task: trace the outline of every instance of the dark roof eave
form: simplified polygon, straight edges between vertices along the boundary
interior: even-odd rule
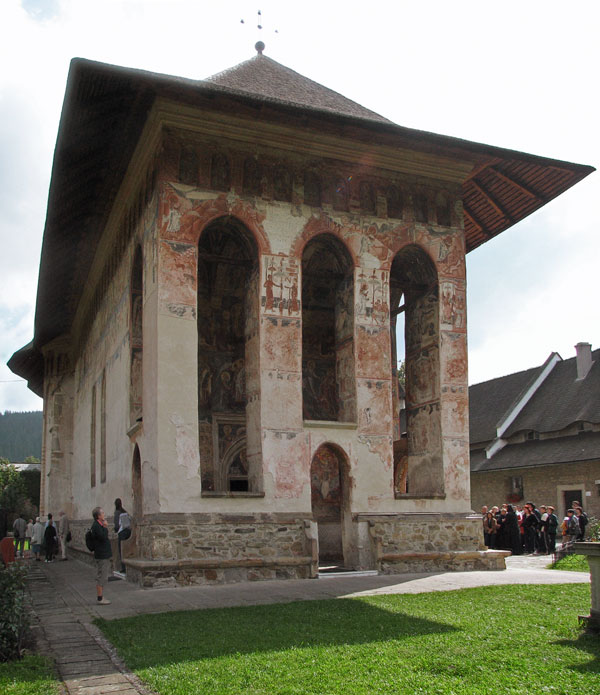
[[[44,365],[43,357],[40,351],[35,348],[32,340],[30,343],[14,353],[7,363],[12,372],[28,381],[28,388],[40,397],[43,397]]]
[[[266,103],[294,112],[307,111],[321,117],[334,119],[337,123],[341,120],[351,124],[379,132],[403,137],[408,141],[419,143],[426,141],[441,148],[497,159],[515,159],[551,167],[568,167],[581,172],[582,178],[595,171],[595,167],[544,157],[506,148],[502,148],[460,138],[407,127],[396,124],[383,117],[371,118],[345,114],[307,104],[299,104],[272,97],[257,95],[242,90],[215,84],[207,80],[196,80],[101,63],[75,57],[72,62],[73,68],[83,69],[84,67],[102,69],[107,72],[138,79],[145,87],[166,88],[182,88],[193,94],[203,93],[235,97],[258,106]]]
[[[592,461],[598,461],[600,458],[599,456],[590,456],[592,457],[579,459],[567,459],[559,461],[548,461],[537,463],[512,466],[506,466],[498,465],[494,467],[471,468],[471,474],[476,473],[498,472],[504,470],[512,470],[530,469],[548,466],[563,465],[582,463],[586,463]]]
[[[470,217],[465,217],[468,251],[516,223],[593,171],[593,167],[568,163],[396,125],[375,114],[373,118],[338,113],[304,104],[296,104],[272,97],[258,96],[203,80],[198,81],[74,58],[71,63],[55,152],[41,259],[33,344],[37,350],[53,338],[68,331],[107,213],[111,206],[131,155],[154,99],[159,96],[198,104],[207,97],[223,97],[259,107],[270,106],[273,111],[306,116],[396,138],[397,146],[472,159],[483,164],[472,176],[480,176],[486,160],[495,164],[506,162],[531,168],[537,172],[546,167],[555,171],[549,194],[519,207],[517,217],[504,219],[494,218],[488,230],[478,229]],[[86,179],[78,175],[88,162],[81,148],[91,144],[93,149],[92,174],[85,170]],[[496,174],[509,179],[513,172],[501,171]],[[81,229],[86,233],[86,244],[81,243]],[[111,129],[107,124],[111,121],[119,125]],[[69,197],[65,192],[74,192],[75,198]]]

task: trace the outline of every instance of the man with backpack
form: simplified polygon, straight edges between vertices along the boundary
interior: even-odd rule
[[[109,538],[108,526],[105,516],[104,510],[100,507],[95,507],[92,512],[93,518],[93,523],[85,538],[87,547],[94,552],[94,559],[96,567],[96,579],[97,601],[98,605],[109,605],[111,601],[103,597],[103,588],[108,579],[111,566],[112,550]]]
[[[567,515],[563,521],[563,548],[567,545],[569,545],[575,541],[580,531],[578,520],[575,514],[575,510],[572,508],[567,509]]]

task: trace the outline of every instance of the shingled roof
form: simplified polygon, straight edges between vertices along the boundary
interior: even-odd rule
[[[600,432],[582,432],[577,435],[540,440],[534,440],[505,446],[490,459],[486,458],[484,450],[479,450],[471,453],[471,472],[480,472],[496,470],[536,467],[548,465],[556,465],[587,461],[600,460]]]
[[[392,124],[389,120],[332,90],[259,53],[254,57],[233,67],[208,78],[205,82],[243,94],[262,97],[267,100],[289,106],[329,112],[339,115],[370,120],[381,123]]]
[[[471,443],[488,442],[495,438],[498,425],[520,396],[535,379],[542,367],[535,367],[530,369],[470,386],[469,393],[470,417],[469,415],[470,439]]]
[[[584,378],[578,378],[577,357],[564,360],[556,353],[552,353],[542,366],[471,386],[469,390],[470,404],[471,471],[493,470],[600,458],[600,432],[583,432],[575,436],[557,436],[498,447],[490,458],[486,458],[485,445],[497,440],[497,426],[511,415],[511,409],[522,406],[502,433],[503,441],[519,432],[558,433],[575,423],[600,424],[600,349],[591,352],[592,365]]]

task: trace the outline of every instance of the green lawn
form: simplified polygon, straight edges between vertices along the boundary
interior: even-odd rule
[[[567,555],[556,562],[550,565],[550,569],[585,572],[589,572],[589,565],[586,556],[575,554]]]
[[[525,692],[594,695],[600,692],[600,639],[581,634],[576,616],[589,613],[590,589],[588,585],[558,585],[554,586],[506,586],[414,595],[395,595],[238,608],[171,613],[111,621],[99,620],[99,625],[131,668],[160,695],[318,695],[425,694],[521,695]]]
[[[22,660],[5,663],[0,663],[0,694],[5,695],[59,695],[58,685],[49,662],[43,657],[36,655],[26,655]]]

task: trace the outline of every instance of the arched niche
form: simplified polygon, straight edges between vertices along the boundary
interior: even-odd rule
[[[305,420],[339,421],[352,422],[356,420],[356,393],[354,355],[354,297],[353,264],[350,254],[342,242],[333,235],[323,234],[313,238],[305,247],[302,256],[302,360],[303,416]]]
[[[130,379],[129,400],[130,426],[141,420],[143,415],[142,384],[143,368],[143,296],[144,292],[143,283],[143,259],[141,247],[138,246],[134,254],[130,283]]]
[[[141,525],[143,520],[144,510],[142,468],[142,462],[139,447],[135,444],[132,458],[131,473],[131,486],[133,506],[132,512],[134,524],[132,537],[130,541],[122,546],[121,550],[124,557],[143,557],[141,530]]]
[[[198,247],[198,400],[200,452],[202,487],[203,491],[228,492],[228,462],[225,455],[232,445],[243,437],[244,441],[243,457],[247,464],[248,491],[260,490],[261,479],[260,435],[256,428],[246,437],[247,419],[257,421],[260,404],[258,396],[258,373],[259,351],[258,328],[258,250],[252,234],[241,222],[231,217],[222,217],[208,225],[200,236]]]
[[[317,524],[319,544],[319,566],[329,565],[348,566],[348,554],[345,550],[345,523],[349,510],[349,493],[350,489],[348,460],[344,452],[336,445],[325,443],[320,446],[314,454],[311,461],[311,503],[313,519]]]
[[[394,486],[397,495],[408,495],[412,497],[435,497],[443,495],[444,487],[440,415],[440,367],[438,281],[435,265],[426,252],[416,245],[409,245],[399,251],[393,261],[390,274],[391,337],[393,372],[392,376],[394,417]],[[403,364],[404,383],[398,380],[397,364]]]
[[[132,488],[133,510],[133,518],[139,523],[142,519],[144,510],[143,505],[142,469],[141,457],[138,445],[135,444],[132,460]]]

